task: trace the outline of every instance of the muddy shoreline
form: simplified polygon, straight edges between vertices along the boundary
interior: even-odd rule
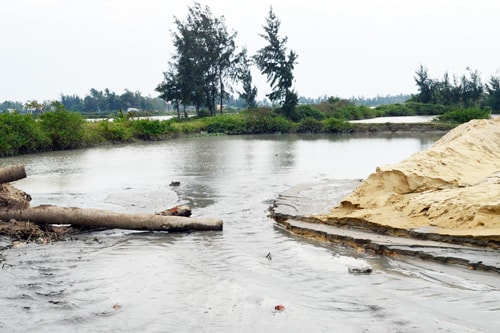
[[[479,270],[500,273],[500,237],[462,236],[446,235],[379,225],[363,220],[349,218],[332,220],[326,222],[314,214],[327,213],[331,205],[340,202],[346,191],[353,190],[359,185],[359,181],[351,180],[326,180],[319,183],[298,185],[279,195],[270,208],[270,217],[276,222],[278,227],[300,236],[350,247],[362,252],[367,252],[392,257],[407,256],[438,263],[456,265],[471,270]]]
[[[432,122],[426,123],[395,123],[388,122],[384,123],[351,123],[351,132],[354,133],[366,134],[389,133],[420,133],[418,132],[427,133],[445,133],[456,127],[456,125],[445,123]]]

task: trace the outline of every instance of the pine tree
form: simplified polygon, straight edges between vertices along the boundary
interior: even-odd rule
[[[267,41],[268,45],[257,51],[254,60],[261,73],[267,76],[267,81],[271,86],[272,92],[266,95],[273,102],[278,102],[282,107],[284,112],[289,116],[293,113],[294,109],[298,102],[298,94],[292,90],[294,78],[293,71],[298,56],[294,51],[290,50],[288,54],[286,45],[288,38],[279,36],[279,31],[281,23],[274,13],[272,7],[270,7],[269,14],[266,19],[267,25],[263,27],[265,32],[259,35]]]

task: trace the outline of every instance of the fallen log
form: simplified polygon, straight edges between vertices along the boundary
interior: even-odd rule
[[[1,168],[0,169],[0,184],[12,182],[20,179],[27,178],[24,166],[25,165],[11,165],[13,166],[9,166]]]
[[[166,231],[173,232],[222,230],[223,226],[222,220],[206,218],[192,218],[176,216],[165,216],[149,214],[132,214],[115,212],[95,209],[87,209],[72,207],[61,207],[49,205],[43,205],[35,207],[18,210],[12,209],[0,209],[0,220],[8,221],[12,219],[19,221],[28,221],[40,224],[70,224],[76,226],[94,228],[144,230],[153,231]]]

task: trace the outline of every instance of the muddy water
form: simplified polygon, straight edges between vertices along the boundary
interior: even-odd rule
[[[82,235],[72,241],[46,245],[30,244],[5,250],[0,255],[0,332],[138,332],[267,332],[271,331],[310,332],[496,332],[500,321],[500,281],[499,276],[401,258],[397,260],[359,253],[341,247],[295,237],[277,228],[267,216],[267,209],[279,193],[297,184],[325,179],[365,178],[379,165],[397,162],[432,144],[438,137],[405,136],[393,137],[243,136],[200,138],[24,156],[0,160],[2,164],[24,163],[29,177],[14,184],[32,195],[34,205],[45,203],[136,212],[154,212],[181,203],[189,204],[193,209],[193,215],[223,218],[224,232],[180,234],[152,233],[111,230]],[[348,267],[370,265],[375,269],[372,275],[353,275],[348,273]],[[181,181],[180,187],[169,187],[170,181]],[[273,310],[279,303],[286,309],[280,312]]]

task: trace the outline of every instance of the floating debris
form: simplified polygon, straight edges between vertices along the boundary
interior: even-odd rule
[[[278,305],[277,305],[273,308],[277,311],[281,311],[280,312],[285,310],[285,306],[280,304]]]
[[[363,266],[365,267],[350,267],[348,268],[348,272],[352,274],[370,274],[374,271],[373,270],[372,268],[368,266]]]
[[[190,217],[192,213],[192,211],[190,207],[185,205],[178,205],[166,210],[156,213],[156,215],[167,216],[177,216]]]

